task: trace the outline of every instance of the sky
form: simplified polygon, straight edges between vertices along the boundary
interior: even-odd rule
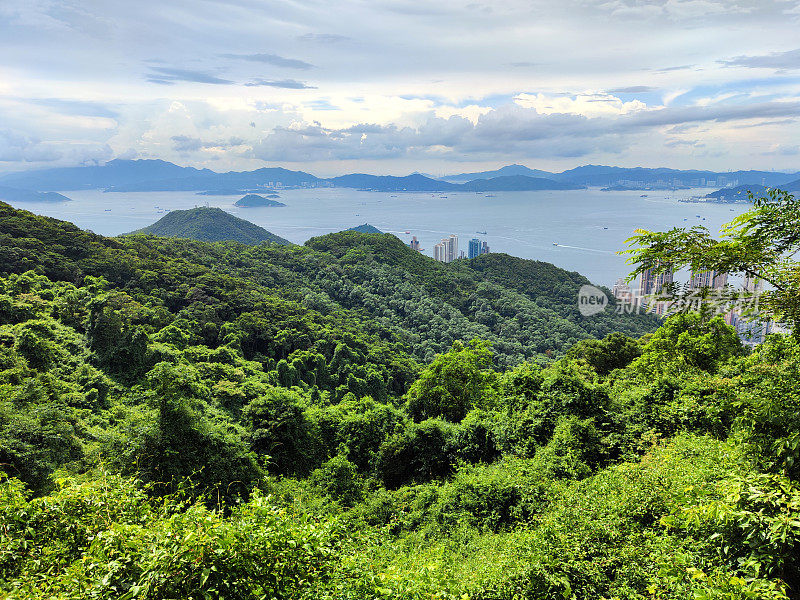
[[[489,169],[513,163],[556,172],[584,164],[683,168],[800,170],[800,0],[506,0],[502,2],[386,0],[231,0],[0,0],[0,172],[103,163],[112,159],[154,158],[221,171],[280,166],[326,176],[355,172],[403,175],[415,171],[438,175]]]

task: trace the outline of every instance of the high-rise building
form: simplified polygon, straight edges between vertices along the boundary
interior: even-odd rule
[[[669,303],[665,301],[648,301],[646,297],[661,294],[664,290],[664,288],[673,282],[674,270],[671,268],[657,274],[656,269],[662,266],[662,263],[658,263],[652,267],[645,269],[640,276],[640,282],[637,300],[637,303],[647,307],[648,310],[656,314],[661,315],[665,314]]]
[[[433,251],[434,259],[441,262],[449,262],[447,258],[447,246],[443,241],[434,245]]]
[[[434,259],[439,261],[448,263],[453,261],[460,257],[463,258],[464,252],[459,253],[458,244],[458,237],[454,234],[452,234],[446,238],[443,238],[439,243],[434,246]]]
[[[612,289],[612,294],[616,299],[625,300],[632,300],[632,293],[629,285],[626,283],[624,278],[618,278]]]
[[[757,293],[763,290],[763,282],[764,281],[753,275],[746,275],[743,282],[743,289],[749,292]]]
[[[417,236],[413,236],[412,239],[409,244],[410,248],[418,252],[422,251],[421,250],[420,246],[420,242],[418,241]]]
[[[659,263],[643,271],[640,276],[639,297],[643,297],[661,293],[662,289],[667,285],[673,282],[674,271],[670,268],[660,273],[656,273],[656,268],[663,266]]]
[[[728,274],[712,270],[692,274],[690,282],[691,289],[696,290],[704,288],[721,289],[727,285]]]
[[[490,253],[490,248],[485,240],[482,243],[480,254],[486,254]]]
[[[479,239],[474,238],[469,241],[468,250],[468,258],[472,259],[475,258],[481,254],[481,243]]]
[[[448,254],[448,260],[445,262],[451,262],[457,258],[459,254],[458,245],[458,238],[455,234],[451,234],[446,240],[448,246],[447,250]]]

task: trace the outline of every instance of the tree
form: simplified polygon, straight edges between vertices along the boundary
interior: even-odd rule
[[[473,340],[466,346],[459,342],[454,343],[452,348],[449,352],[437,356],[412,385],[407,395],[409,412],[414,419],[418,421],[429,418],[441,417],[452,422],[460,422],[472,407],[482,408],[491,403],[494,395],[491,388],[495,380],[494,373],[490,370],[492,355],[487,342],[479,340]]]
[[[760,295],[758,306],[779,321],[790,323],[796,335],[800,330],[800,263],[792,258],[800,249],[800,200],[783,190],[769,189],[761,198],[749,193],[753,207],[723,227],[719,240],[714,239],[706,227],[674,228],[665,232],[656,232],[640,229],[628,241],[629,246],[636,246],[622,252],[632,255],[628,262],[636,266],[629,280],[649,269],[657,273],[673,269],[689,268],[695,273],[712,271],[761,279],[773,288]],[[677,306],[685,311],[692,309],[684,294],[679,297],[676,286],[666,291],[678,300]],[[724,299],[726,305],[740,301],[744,293],[728,293]]]

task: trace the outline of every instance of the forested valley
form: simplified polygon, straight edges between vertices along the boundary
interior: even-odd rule
[[[139,235],[107,238],[0,204],[0,597],[26,599],[368,599],[427,600],[800,598],[800,340],[778,334],[750,351],[721,318],[689,311],[666,319],[613,312],[581,317],[575,298],[586,278],[544,263],[495,254],[443,265],[415,252],[391,235],[345,232],[314,238],[302,246],[213,243]],[[798,240],[781,239],[780,253]]]

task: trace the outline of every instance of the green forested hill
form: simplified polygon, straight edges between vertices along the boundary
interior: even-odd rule
[[[250,222],[231,215],[219,208],[205,207],[198,207],[193,209],[171,211],[154,224],[131,233],[135,234],[140,233],[173,238],[188,238],[206,242],[235,241],[243,244],[254,245],[267,242],[290,246],[290,242]]]
[[[410,250],[392,235],[347,232],[311,239],[305,247],[204,242],[139,235],[107,238],[0,204],[0,597],[29,600],[222,598],[447,600],[752,598],[763,600],[795,599],[800,585],[800,346],[795,338],[776,337],[749,354],[725,322],[688,313],[660,323],[610,314],[591,322],[576,313],[573,296],[585,278],[549,265],[496,254],[443,265]]]
[[[347,231],[356,231],[362,233],[379,233],[377,234],[384,233],[377,228],[367,223],[360,225],[347,229]]]

